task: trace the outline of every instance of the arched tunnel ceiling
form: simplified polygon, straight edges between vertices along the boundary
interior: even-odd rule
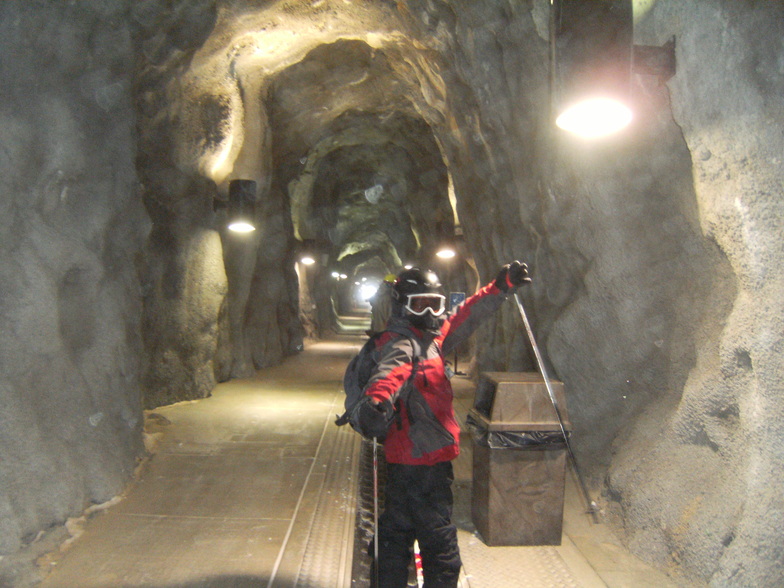
[[[418,115],[407,97],[405,88],[389,65],[386,56],[363,42],[348,40],[317,47],[304,59],[276,76],[268,94],[267,105],[272,133],[273,157],[276,181],[288,189],[296,234],[302,239],[313,240],[324,250],[330,251],[334,260],[355,266],[369,257],[378,256],[389,269],[414,258],[421,243],[417,235],[451,235],[453,231],[453,214],[448,202],[446,170],[430,128]]]
[[[344,265],[355,265],[376,256],[390,269],[431,249],[454,233],[455,214],[447,194],[447,171],[431,128],[423,118],[422,112],[434,113],[428,106],[440,93],[429,86],[438,85],[437,74],[417,72],[427,60],[420,61],[410,39],[401,33],[403,16],[395,2],[339,4],[327,0],[315,2],[246,3],[243,7],[221,3],[212,33],[192,59],[188,83],[203,96],[216,96],[218,127],[233,126],[233,131],[217,133],[219,139],[202,158],[212,162],[200,165],[220,184],[232,177],[253,177],[253,162],[272,156],[263,180],[289,196],[296,237],[315,242],[335,260],[342,259]],[[238,84],[242,98],[238,100],[231,84]]]

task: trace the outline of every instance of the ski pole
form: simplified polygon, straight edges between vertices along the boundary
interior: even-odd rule
[[[597,511],[599,506],[591,498],[579,470],[575,456],[572,450],[559,408],[538,347],[536,342],[519,294],[515,292],[514,297],[532,347],[549,396],[554,408],[565,443],[572,466],[587,505],[587,512],[591,514],[594,523],[598,523]]]
[[[378,525],[378,471],[377,448],[377,438],[373,436],[373,490],[374,512],[374,572],[375,580],[374,587],[379,587],[379,549],[378,544],[379,540]]]

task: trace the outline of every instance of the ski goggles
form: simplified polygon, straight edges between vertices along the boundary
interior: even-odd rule
[[[445,296],[437,294],[432,294],[427,293],[423,294],[409,294],[405,307],[408,311],[417,316],[421,316],[429,312],[434,316],[439,316],[443,314],[445,310]]]

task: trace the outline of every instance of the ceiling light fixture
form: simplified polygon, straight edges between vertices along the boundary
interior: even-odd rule
[[[560,128],[586,138],[600,137],[614,133],[628,126],[632,119],[632,112],[629,107],[620,101],[604,97],[592,97],[576,103],[564,110],[556,119],[556,125]]]

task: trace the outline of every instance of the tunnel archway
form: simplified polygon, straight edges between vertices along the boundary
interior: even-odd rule
[[[553,135],[548,123],[548,48],[546,3],[381,2],[344,4],[318,2],[248,5],[220,3],[220,10],[184,12],[140,41],[150,62],[139,75],[140,171],[155,228],[149,249],[166,255],[151,261],[149,292],[149,341],[156,341],[152,381],[195,398],[208,394],[215,380],[246,375],[297,350],[306,332],[316,333],[330,318],[317,310],[310,318],[300,315],[294,254],[302,240],[315,243],[328,263],[384,267],[410,255],[428,258],[432,235],[460,225],[469,262],[482,282],[491,279],[500,262],[522,256],[532,264],[534,325],[552,366],[569,391],[578,449],[595,486],[608,487],[608,504],[638,542],[659,545],[659,563],[668,564],[666,544],[711,543],[696,532],[673,531],[692,500],[677,487],[678,472],[688,470],[692,450],[705,451],[702,476],[710,480],[723,466],[721,448],[734,455],[731,439],[748,429],[715,381],[713,344],[731,313],[736,284],[723,251],[735,251],[729,222],[718,211],[707,221],[722,172],[703,143],[715,144],[713,127],[693,112],[694,91],[684,80],[676,84],[676,125],[667,88],[639,79],[634,93],[643,109],[628,134],[589,149]],[[269,223],[249,240],[231,240],[224,233],[220,252],[211,236],[217,229],[208,203],[230,178],[256,179]],[[514,313],[506,308],[499,321],[480,333],[476,365],[489,370],[529,370],[532,364]],[[210,302],[205,312],[167,324],[201,337],[193,341],[159,332],[155,321],[172,293]],[[398,207],[393,228],[368,211],[368,197],[393,200],[403,194],[405,214]],[[677,454],[680,464],[672,469],[637,458],[648,453],[654,439],[661,455]],[[224,266],[225,279],[179,271],[176,259],[201,268]],[[714,525],[717,536],[735,537],[736,524],[729,515]],[[675,498],[666,504],[648,494],[661,480]],[[317,273],[310,291],[321,297],[332,269]],[[404,199],[414,192],[415,180],[436,190],[419,190],[439,200]],[[699,182],[694,182],[692,149],[701,152]],[[202,278],[201,287],[187,288],[188,277]],[[703,67],[690,63],[691,74],[703,78]],[[704,225],[723,237],[705,239]],[[711,299],[713,313],[694,299]],[[736,267],[745,267],[745,255],[736,253]],[[717,371],[734,375],[739,367],[723,367]],[[714,492],[704,504],[723,503]],[[693,54],[709,57],[694,41]],[[699,412],[705,397],[713,412]],[[684,16],[683,22],[714,22]],[[738,382],[727,385],[742,397]],[[661,515],[645,507],[658,503]]]
[[[181,59],[173,58],[169,74],[155,62],[154,78],[139,95],[147,105],[152,94],[181,97],[173,102],[158,102],[165,110],[143,109],[141,175],[149,178],[144,197],[150,210],[169,210],[156,225],[158,235],[182,234],[182,239],[164,238],[177,249],[201,251],[215,262],[218,251],[192,244],[194,223],[220,230],[225,276],[196,278],[213,292],[226,292],[212,297],[197,318],[212,335],[189,341],[159,333],[160,322],[146,320],[147,340],[154,343],[146,376],[148,405],[171,401],[172,389],[183,399],[207,395],[214,381],[247,375],[296,351],[305,336],[315,336],[335,326],[334,305],[330,300],[332,272],[376,280],[408,263],[430,265],[437,248],[460,230],[445,154],[432,123],[444,115],[424,106],[435,99],[428,84],[443,84],[407,38],[390,29],[404,26],[396,14],[383,5],[335,15],[342,28],[328,34],[311,29],[290,45],[280,42],[312,15],[310,10],[295,11],[272,30],[254,32],[266,15],[265,10],[243,14],[239,28],[236,14],[224,19],[235,23],[230,36],[221,36],[223,18],[218,18],[212,33],[192,54],[183,72]],[[225,190],[230,178],[254,179],[259,184],[260,231],[240,240],[220,229],[220,219],[207,215],[205,204]],[[169,290],[190,298],[188,306],[209,300],[197,296],[201,286],[173,280],[177,272],[157,271],[152,267],[188,257],[186,252],[168,251],[168,260],[153,261],[147,271],[152,293],[146,306],[151,316],[161,311],[158,301]],[[293,269],[303,244],[318,253],[316,267]],[[199,347],[202,367],[178,365],[176,358],[192,361],[181,347]],[[359,16],[373,13],[374,22],[387,22],[390,30],[368,30]],[[462,259],[455,273],[461,286],[472,260]],[[189,332],[187,316],[173,330]],[[203,184],[200,194],[188,187],[193,180]],[[286,302],[269,305],[270,293]],[[195,212],[194,199],[202,202],[201,213]],[[203,377],[187,378],[196,367]],[[150,247],[149,252],[165,252],[165,247]],[[167,145],[166,160],[162,160],[161,145]],[[170,186],[172,178],[180,178],[180,185]]]
[[[500,263],[519,256],[532,264],[534,283],[527,293],[542,347],[568,392],[578,454],[618,525],[638,552],[655,545],[650,558],[720,582],[747,572],[758,544],[767,549],[754,578],[781,576],[780,541],[770,531],[781,500],[770,488],[781,487],[781,346],[780,131],[780,54],[769,41],[781,38],[781,5],[745,1],[656,2],[640,23],[640,41],[657,46],[677,35],[678,74],[665,85],[637,77],[633,91],[640,113],[627,133],[592,148],[553,136],[547,122],[547,4],[543,2],[354,2],[319,0],[313,2],[119,1],[103,3],[3,2],[3,44],[15,59],[4,62],[4,132],[12,148],[3,153],[8,200],[4,306],[10,334],[5,350],[11,423],[9,443],[17,457],[40,451],[43,459],[34,465],[13,457],[2,474],[21,488],[29,475],[37,491],[10,497],[23,506],[2,527],[12,548],[97,497],[109,498],[126,479],[141,440],[136,361],[148,363],[141,387],[152,392],[147,406],[205,396],[219,380],[247,375],[296,351],[304,337],[294,269],[300,219],[307,236],[322,234],[317,210],[337,195],[396,195],[388,172],[350,184],[330,179],[327,170],[361,169],[379,153],[412,171],[419,162],[397,141],[345,144],[341,151],[330,149],[328,135],[375,116],[394,111],[401,128],[428,127],[446,174],[433,176],[459,217],[465,244],[481,281],[491,280]],[[276,79],[306,59],[311,68],[339,53],[355,65],[331,72],[346,85],[368,89],[352,109],[339,102],[303,118],[302,136],[326,134],[283,166],[274,154],[290,136],[273,135],[268,102]],[[384,230],[371,233],[338,217],[337,229],[321,238],[325,247],[344,239],[338,258],[370,270],[424,241],[413,223],[393,239]],[[229,238],[211,204],[235,177],[256,180],[265,227],[244,240]],[[526,369],[525,337],[507,309],[478,338],[480,370]],[[394,110],[384,110],[370,99],[383,93],[357,71],[360,63],[390,74]],[[292,210],[290,183],[304,180],[300,165],[314,174],[307,202],[300,217]],[[79,469],[87,448],[103,458],[91,461],[90,476]],[[140,321],[145,351],[136,350]],[[137,188],[143,197],[148,218],[138,207]]]

